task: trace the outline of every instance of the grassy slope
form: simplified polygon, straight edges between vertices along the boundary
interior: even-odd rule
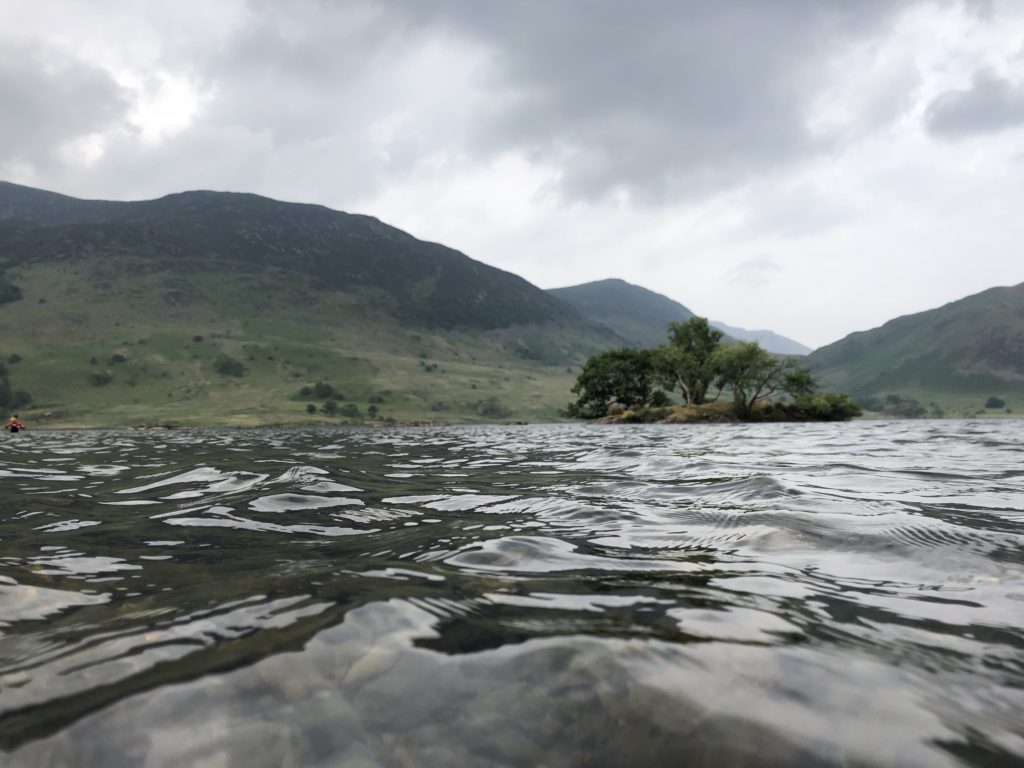
[[[1000,396],[1015,414],[1024,413],[1024,286],[994,288],[932,310],[895,319],[876,329],[851,335],[812,354],[808,360],[821,380],[830,388],[849,392],[858,396],[895,394],[916,399],[922,403],[936,402],[949,415],[975,415],[979,410],[990,416],[1002,413],[983,409],[987,396]]]
[[[683,322],[694,315],[688,308],[662,295],[619,279],[607,279],[563,288],[549,289],[548,293],[568,303],[585,316],[611,329],[630,345],[641,347],[655,347],[666,343],[669,322]]]
[[[337,423],[342,419],[305,413],[310,398],[297,398],[301,386],[327,380],[365,415],[372,397],[381,398],[379,417],[407,421],[549,420],[558,418],[575,375],[566,364],[593,351],[593,341],[571,333],[525,327],[485,332],[432,332],[404,327],[384,311],[386,299],[363,293],[318,290],[303,276],[276,271],[243,275],[227,267],[189,276],[154,270],[142,260],[93,258],[60,264],[23,265],[10,273],[25,295],[22,300],[0,306],[0,355],[18,354],[23,360],[8,367],[13,388],[29,390],[34,404],[21,412],[31,424],[54,426],[119,426],[151,423],[252,425],[274,423]],[[225,354],[247,366],[243,377],[224,376],[213,370],[216,359]],[[494,396],[507,411],[481,414],[478,403]],[[110,383],[98,387],[91,383],[94,374],[110,375]]]

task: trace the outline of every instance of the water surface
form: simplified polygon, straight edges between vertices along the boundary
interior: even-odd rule
[[[383,430],[26,432],[0,440],[0,763],[16,766],[207,765],[211,766],[740,765],[1015,765],[1024,757],[1024,422],[939,421],[796,425],[454,427]]]

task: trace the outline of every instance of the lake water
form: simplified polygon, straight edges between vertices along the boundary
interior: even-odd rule
[[[0,764],[15,766],[459,766],[1024,765],[1024,421],[937,421],[693,426],[515,426],[313,431],[128,431],[30,432],[0,438]]]

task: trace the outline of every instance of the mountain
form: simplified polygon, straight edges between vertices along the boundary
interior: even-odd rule
[[[520,277],[486,265],[443,245],[421,241],[372,217],[238,193],[195,191],[135,202],[84,200],[0,181],[0,360],[0,407],[12,403],[12,393],[22,389],[32,396],[35,423],[111,425],[147,422],[250,424],[323,420],[323,408],[392,418],[446,421],[553,418],[568,399],[574,366],[596,351],[623,343],[619,337]]]
[[[636,347],[656,347],[667,341],[667,328],[670,322],[682,322],[695,315],[689,308],[663,295],[619,279],[607,279],[569,287],[549,289],[548,293],[568,303],[586,317],[607,327]],[[811,350],[799,343],[769,331],[748,331],[717,322],[710,324],[726,333],[725,340],[745,340],[758,341],[766,350],[779,354],[805,355]]]
[[[665,296],[619,279],[607,279],[568,287],[549,289],[549,294],[569,304],[584,316],[609,328],[634,347],[656,347],[667,341],[667,328],[670,322],[682,322],[694,316],[693,312],[683,305]]]
[[[875,396],[911,397],[924,402],[933,401],[957,414],[978,412],[988,397],[1003,399],[1015,411],[1024,407],[1024,284],[993,288],[931,310],[894,319],[875,329],[852,334],[839,341],[816,350],[806,359],[820,380],[829,386],[864,398]]]
[[[485,265],[440,244],[423,242],[370,216],[347,214],[316,205],[284,203],[255,195],[204,191],[180,193],[145,202],[86,201],[0,182],[0,241],[5,269],[25,264],[60,261],[99,253],[145,259],[149,264],[164,264],[177,270],[206,269],[216,262],[233,269],[282,269],[309,277],[318,289],[337,290],[367,289],[380,292],[391,302],[391,311],[403,320],[432,326],[491,329],[531,323],[579,323],[580,317],[519,276]]]
[[[748,330],[729,325],[718,321],[711,321],[711,325],[721,330],[732,338],[743,341],[756,341],[765,349],[776,354],[785,355],[807,355],[813,352],[810,348],[796,341],[769,330]]]

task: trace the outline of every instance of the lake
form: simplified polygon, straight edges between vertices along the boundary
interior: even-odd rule
[[[1000,766],[1024,763],[1024,421],[942,421],[666,426],[561,425],[313,430],[42,431],[0,436],[0,764],[15,766],[744,766]]]

